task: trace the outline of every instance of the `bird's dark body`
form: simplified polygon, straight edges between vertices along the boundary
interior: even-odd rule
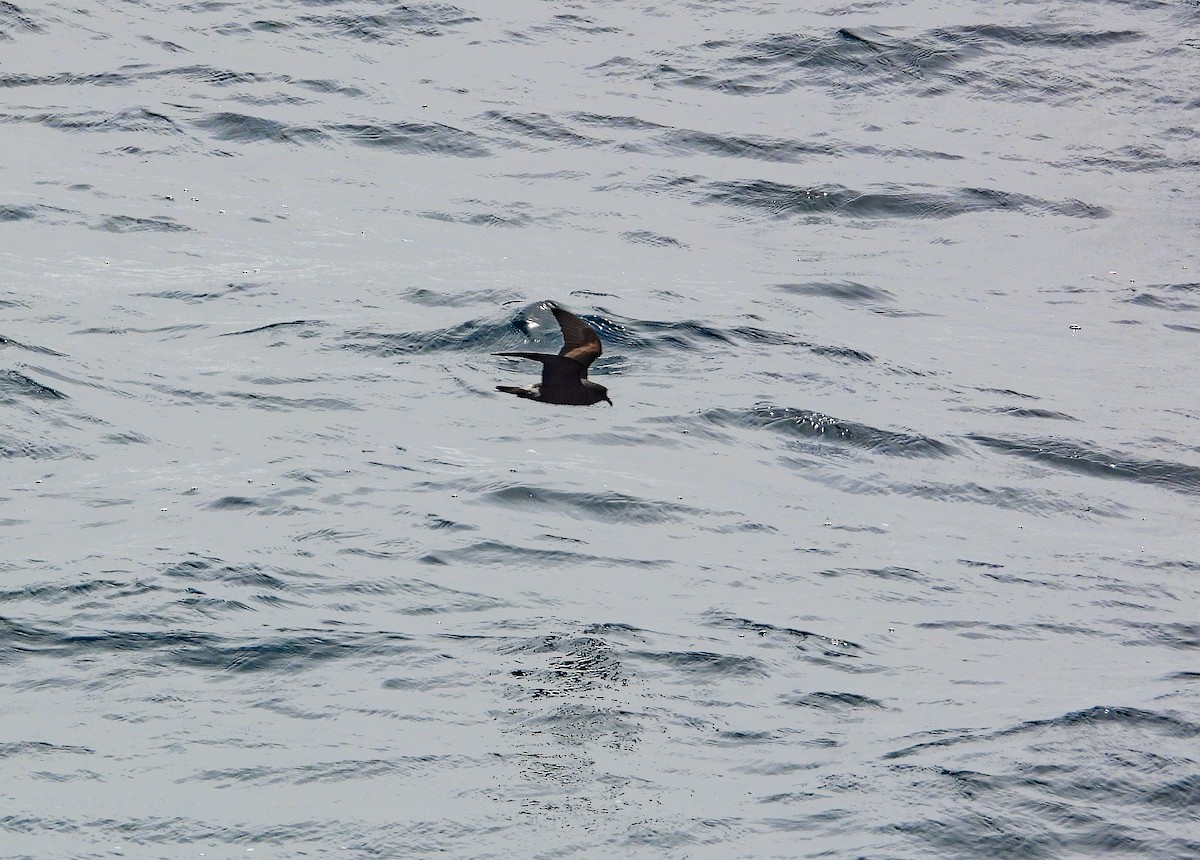
[[[603,401],[612,402],[605,387],[586,379],[588,367],[603,352],[598,334],[578,317],[562,308],[554,307],[552,311],[562,330],[565,345],[557,355],[527,352],[507,352],[495,354],[499,356],[522,358],[542,362],[542,382],[523,387],[513,386],[497,386],[498,391],[541,402],[562,405],[590,405]]]

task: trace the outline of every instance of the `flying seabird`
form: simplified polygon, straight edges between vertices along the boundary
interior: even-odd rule
[[[592,405],[603,400],[613,405],[605,387],[587,379],[587,369],[602,352],[602,346],[597,332],[574,314],[559,307],[551,307],[562,331],[564,346],[557,355],[531,352],[505,352],[494,354],[498,356],[523,358],[541,362],[543,367],[541,383],[523,387],[511,386],[497,386],[498,391],[541,402],[564,405]]]

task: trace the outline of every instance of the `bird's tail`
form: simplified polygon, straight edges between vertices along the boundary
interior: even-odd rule
[[[528,389],[523,387],[509,386],[497,386],[496,390],[501,392],[513,394],[520,397],[527,398],[533,398],[534,394]]]

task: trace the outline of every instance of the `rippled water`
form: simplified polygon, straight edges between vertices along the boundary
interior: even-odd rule
[[[3,161],[0,224],[1,539],[0,857],[282,857],[1200,857],[1200,472],[1198,208],[1200,49],[1196,3],[844,4],[802,11],[777,3],[85,3],[0,5]],[[531,382],[537,371],[490,353],[560,346],[548,301],[567,305],[600,331],[606,351],[592,369],[616,405],[551,407],[495,393],[494,385]]]

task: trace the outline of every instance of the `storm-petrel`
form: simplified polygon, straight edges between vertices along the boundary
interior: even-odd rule
[[[551,307],[562,331],[564,346],[557,355],[528,352],[506,352],[494,354],[499,356],[523,358],[542,362],[542,382],[524,387],[510,386],[497,386],[498,391],[541,402],[564,405],[592,405],[603,400],[613,405],[605,387],[587,379],[587,369],[602,352],[602,346],[597,332],[572,313],[559,307]]]

